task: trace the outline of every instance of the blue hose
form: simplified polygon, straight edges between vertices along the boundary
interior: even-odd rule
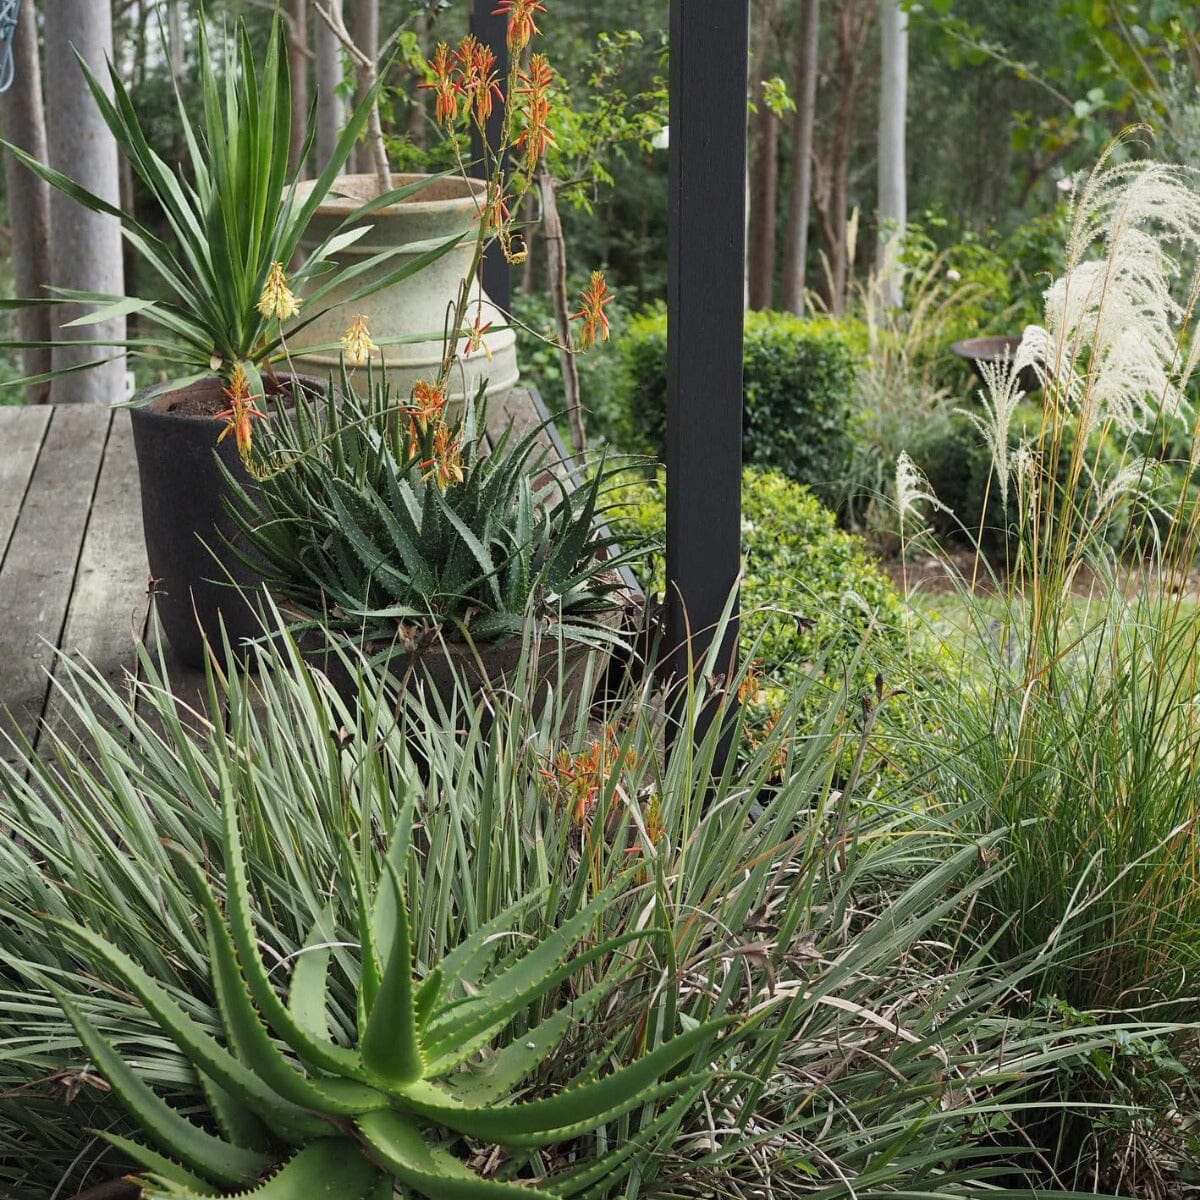
[[[0,0],[0,94],[7,92],[14,81],[15,68],[13,54],[13,37],[18,21],[21,0]]]

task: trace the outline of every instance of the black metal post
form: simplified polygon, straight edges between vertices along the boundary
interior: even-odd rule
[[[686,679],[690,658],[699,667],[709,649],[740,568],[746,142],[749,0],[670,0],[670,80],[667,401],[667,532],[666,539],[667,605],[664,643],[675,678]],[[732,673],[737,656],[737,610],[720,649],[718,673]]]
[[[473,0],[470,21],[470,31],[482,43],[491,48],[496,58],[496,69],[502,80],[507,76],[510,62],[506,36],[508,18],[502,13],[494,13],[497,0]],[[511,294],[511,273],[509,265],[498,245],[493,243],[486,252],[481,270],[483,286],[493,302],[506,311],[510,308]],[[488,144],[494,151],[500,142],[504,114],[498,105],[493,111],[487,125]],[[478,133],[472,128],[472,155],[476,162],[482,162],[484,150]]]

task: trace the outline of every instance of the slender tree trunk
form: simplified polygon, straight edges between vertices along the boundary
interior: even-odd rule
[[[291,20],[288,24],[288,51],[291,92],[291,119],[289,165],[293,171],[300,165],[300,178],[307,177],[306,164],[299,163],[306,136],[309,101],[308,72],[309,49],[307,0],[292,0],[291,11]]]
[[[820,0],[803,0],[799,43],[792,90],[797,106],[792,128],[792,176],[789,197],[787,238],[782,286],[782,308],[802,316],[804,307],[809,218],[812,190],[812,160],[818,62]]]
[[[77,51],[102,83],[107,83],[106,60],[113,52],[111,12],[108,0],[56,0],[47,7],[45,25],[46,120],[49,163],[116,207],[120,203],[117,148],[86,87],[73,52]],[[55,287],[122,295],[124,286],[120,222],[114,217],[92,213],[55,190],[51,196],[51,281]],[[112,357],[114,361],[55,380],[52,391],[54,402],[109,403],[123,398],[125,390],[125,357],[121,348],[64,346],[53,351],[53,369],[58,371]],[[124,317],[74,329],[59,328],[57,335],[64,339],[98,339],[115,344],[125,341],[126,327]],[[64,323],[85,312],[87,305],[65,305],[56,309],[56,321]]]
[[[317,99],[315,154],[315,169],[319,172],[328,164],[347,117],[344,101],[339,89],[344,78],[345,68],[341,47],[336,36],[321,19],[314,23],[313,34]],[[342,16],[342,0],[328,0],[339,21]]]
[[[862,77],[861,62],[875,0],[841,0],[835,11],[834,22],[837,50],[833,75],[839,90],[831,137],[825,152],[814,166],[814,196],[825,259],[825,298],[829,310],[836,315],[844,311],[850,258],[848,207],[850,158]]]
[[[546,250],[547,274],[559,343],[566,409],[570,426],[572,448],[577,457],[586,450],[586,434],[583,422],[577,366],[570,347],[571,335],[567,283],[565,243],[561,221],[557,207],[554,183],[548,172],[541,168],[536,176],[542,204],[542,223],[543,239]]]
[[[50,193],[49,186],[5,153],[5,179],[12,232],[11,249],[15,292],[18,297],[40,297],[50,280],[49,249],[50,221]],[[15,31],[13,44],[14,78],[12,87],[0,100],[0,128],[4,137],[41,162],[48,160],[35,11],[32,0],[27,0]],[[22,341],[48,341],[51,335],[51,310],[45,306],[21,311],[18,328]],[[26,377],[48,373],[52,367],[49,347],[24,350],[21,370]],[[49,400],[50,383],[30,385],[27,398],[35,404]]]
[[[902,9],[898,0],[881,0],[881,75],[878,138],[878,211],[880,244],[879,279],[881,300],[893,308],[901,303],[902,274],[899,257],[906,220],[906,113],[908,50],[907,13]]]
[[[778,119],[764,101],[762,84],[767,77],[773,50],[773,24],[777,0],[757,0],[759,18],[753,67],[750,80],[751,97],[757,109],[754,122],[755,130],[750,168],[749,203],[749,240],[747,260],[747,302],[751,309],[768,309],[772,302],[776,229],[776,196],[778,176]]]
[[[185,43],[182,18],[182,0],[170,0],[167,9],[166,29],[170,69],[176,87],[182,88],[185,78],[186,66]]]
[[[778,184],[778,161],[779,119],[760,99],[756,122],[756,161],[751,194],[750,286],[749,302],[751,309],[764,310],[772,307],[777,222],[776,215],[776,196]]]
[[[352,14],[354,42],[364,57],[373,64],[377,61],[379,41],[379,0],[353,0]],[[379,152],[373,148],[374,140],[382,138],[377,119],[369,124],[366,144],[360,143],[354,153],[354,169],[356,173],[364,174],[379,170]],[[374,84],[376,76],[374,65],[369,70],[360,67],[356,72],[355,105],[359,103]]]

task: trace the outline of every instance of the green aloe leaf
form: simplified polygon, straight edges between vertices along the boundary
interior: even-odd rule
[[[223,853],[227,887],[227,920],[244,978],[266,1024],[308,1063],[337,1076],[344,1076],[366,1082],[358,1053],[313,1036],[297,1022],[275,992],[258,949],[234,791],[225,762],[217,760],[221,786],[222,830]]]
[[[380,887],[390,886],[394,890],[397,920],[391,953],[369,1021],[360,1038],[360,1050],[364,1067],[379,1079],[390,1090],[421,1078],[424,1068],[414,995],[412,945],[407,903],[399,873],[391,861],[385,860],[386,879],[380,881]]]
[[[275,1127],[289,1130],[298,1135],[319,1135],[328,1131],[327,1123],[283,1099],[256,1071],[236,1058],[200,1027],[156,981],[126,954],[83,926],[55,920],[55,924],[73,941],[119,976],[193,1065],[220,1085],[234,1102],[256,1110]]]
[[[307,1079],[298,1073],[278,1049],[254,1008],[238,965],[235,948],[208,884],[198,866],[179,853],[175,858],[203,907],[215,990],[229,1042],[245,1065],[268,1090],[275,1104],[266,1103],[258,1110],[273,1123],[286,1122],[292,1107],[325,1115],[350,1116],[387,1103],[384,1096],[356,1080],[337,1078]],[[331,1131],[328,1120],[309,1118],[309,1134],[326,1135]]]
[[[428,1083],[411,1084],[403,1090],[404,1102],[421,1115],[471,1137],[511,1145],[514,1134],[522,1138],[520,1145],[563,1140],[556,1131],[584,1132],[613,1120],[649,1099],[650,1090],[678,1090],[678,1083],[659,1084],[664,1075],[712,1040],[728,1022],[707,1023],[672,1038],[649,1053],[600,1080],[563,1091],[548,1098],[512,1105],[467,1106],[456,1103],[447,1093]],[[523,1140],[532,1136],[537,1142]]]
[[[396,1111],[370,1113],[359,1120],[358,1129],[372,1157],[393,1173],[398,1181],[432,1200],[551,1200],[552,1193],[530,1186],[480,1178],[447,1152],[429,1144],[415,1125]]]
[[[301,1149],[274,1175],[230,1200],[373,1200],[386,1176],[364,1157],[357,1144],[349,1138],[319,1139]],[[143,1200],[222,1200],[221,1196],[199,1193],[191,1189],[171,1187],[164,1191],[143,1190]]]
[[[65,992],[51,984],[47,985],[77,1034],[83,1047],[116,1097],[136,1121],[141,1131],[152,1140],[171,1158],[208,1180],[227,1187],[242,1186],[258,1177],[271,1161],[260,1153],[231,1143],[196,1126],[164,1102],[133,1070],[99,1033]]]

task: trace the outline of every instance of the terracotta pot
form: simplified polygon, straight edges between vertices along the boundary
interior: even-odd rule
[[[354,265],[392,247],[424,242],[419,250],[397,255],[351,281],[320,302],[333,304],[328,311],[288,340],[294,358],[320,378],[338,370],[340,340],[357,315],[365,316],[373,339],[381,345],[390,383],[404,395],[418,379],[433,379],[441,363],[444,325],[472,259],[478,208],[485,186],[483,181],[449,177],[430,184],[405,201],[368,214],[361,220],[371,231],[333,257],[341,264]],[[514,331],[500,328],[485,335],[483,346],[461,360],[462,371],[456,369],[451,383],[452,397],[460,401],[465,391],[473,395],[480,380],[486,380],[489,395],[513,387],[518,379]],[[302,244],[307,252],[338,230],[359,205],[379,194],[375,175],[352,175],[339,177],[309,223]],[[461,244],[415,274],[361,300],[347,303],[342,296],[460,233],[465,235]],[[507,321],[477,285],[476,295],[483,298],[482,322],[503,326]],[[393,176],[395,187],[422,179],[421,175]],[[416,337],[417,341],[387,344],[388,339]],[[467,319],[473,323],[477,311],[472,303]],[[300,195],[313,185],[300,185]]]
[[[231,436],[217,444],[224,423],[213,418],[227,406],[221,380],[213,376],[181,389],[162,392],[147,388],[135,396],[130,411],[140,484],[143,525],[157,616],[176,659],[190,668],[203,665],[206,645],[221,646],[221,619],[232,645],[262,633],[262,624],[248,598],[261,586],[262,577],[238,558],[227,543],[240,540],[223,503],[228,487],[217,465],[217,457],[245,489],[254,489]],[[300,381],[313,395],[323,393],[324,386],[308,378]]]

